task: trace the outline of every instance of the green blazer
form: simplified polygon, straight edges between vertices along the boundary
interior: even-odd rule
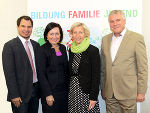
[[[104,89],[105,97],[110,98],[114,95],[116,99],[120,100],[129,99],[136,99],[138,93],[145,94],[146,92],[147,87],[148,69],[147,60],[146,49],[143,36],[134,32],[127,30],[124,36],[120,46],[117,53],[114,61],[112,62],[110,50],[111,46],[111,42],[113,34],[113,33],[110,34],[102,38],[102,57],[100,58],[104,58],[106,59],[101,59],[105,61],[105,68],[103,67],[101,71],[104,72],[105,75],[101,75],[101,76],[105,76],[105,80]]]

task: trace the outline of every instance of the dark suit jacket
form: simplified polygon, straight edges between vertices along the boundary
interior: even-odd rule
[[[53,46],[48,42],[46,43],[45,44],[41,46],[42,50],[42,53],[44,57],[43,59],[44,61],[44,70],[45,74],[41,76],[39,76],[39,79],[42,93],[42,97],[46,97],[50,95],[54,95],[52,94],[60,91],[66,91],[67,89],[67,80],[68,76],[67,78],[68,72],[68,62],[66,50],[65,46],[61,44],[59,44],[59,48],[62,54],[62,56],[56,56],[56,52],[55,52],[54,48],[50,48]]]
[[[28,58],[26,51],[19,37],[17,37],[11,40],[6,43],[5,43],[2,54],[2,58],[4,74],[6,79],[6,82],[8,90],[8,96],[7,100],[10,101],[14,98],[21,97],[22,101],[27,102],[28,102],[30,98],[32,93],[33,81],[33,75],[32,70],[29,59]],[[34,51],[37,76],[40,74],[41,74],[40,69],[40,62],[38,61],[41,61],[40,56],[40,47],[38,43],[32,40],[31,41]]]
[[[99,91],[100,75],[100,57],[98,48],[94,47],[96,46],[90,45],[87,50],[83,52],[81,58],[79,67],[78,72],[79,70],[79,82],[82,89],[84,93],[89,94],[90,94],[90,100],[97,100],[98,95]],[[72,72],[72,65],[74,53],[72,53],[69,49],[69,67],[71,77],[73,75]]]

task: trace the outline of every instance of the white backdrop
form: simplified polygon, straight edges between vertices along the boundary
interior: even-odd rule
[[[127,23],[126,25],[128,29],[141,33],[142,13],[142,0],[90,0],[74,0],[76,1],[68,0],[42,0],[42,3],[41,0],[28,0],[27,11],[29,16],[33,19],[34,23],[34,27],[33,31],[32,38],[33,39],[37,41],[41,44],[43,43],[43,32],[46,25],[50,22],[55,22],[59,23],[62,27],[64,32],[64,36],[63,45],[64,43],[67,47],[71,43],[68,31],[73,23],[76,22],[82,22],[86,24],[89,28],[91,33],[91,38],[90,36],[91,43],[99,48],[100,48],[101,43],[101,39],[102,37],[110,32],[108,21],[108,14],[110,10],[118,9],[123,10],[125,14],[127,19]],[[105,113],[105,104],[103,100],[102,101],[101,96],[99,96],[101,113]],[[140,104],[138,104],[138,113],[140,113]]]

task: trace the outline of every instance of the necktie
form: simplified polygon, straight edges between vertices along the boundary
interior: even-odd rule
[[[34,66],[32,57],[29,47],[28,43],[30,42],[26,41],[26,51],[31,65],[33,73],[33,83],[36,79],[36,75]]]

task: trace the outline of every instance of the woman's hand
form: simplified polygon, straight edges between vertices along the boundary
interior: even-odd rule
[[[92,100],[90,100],[89,107],[88,106],[88,111],[94,108],[94,107],[96,103],[96,101]]]
[[[52,106],[54,101],[54,97],[51,95],[46,97],[46,101],[49,106]]]

